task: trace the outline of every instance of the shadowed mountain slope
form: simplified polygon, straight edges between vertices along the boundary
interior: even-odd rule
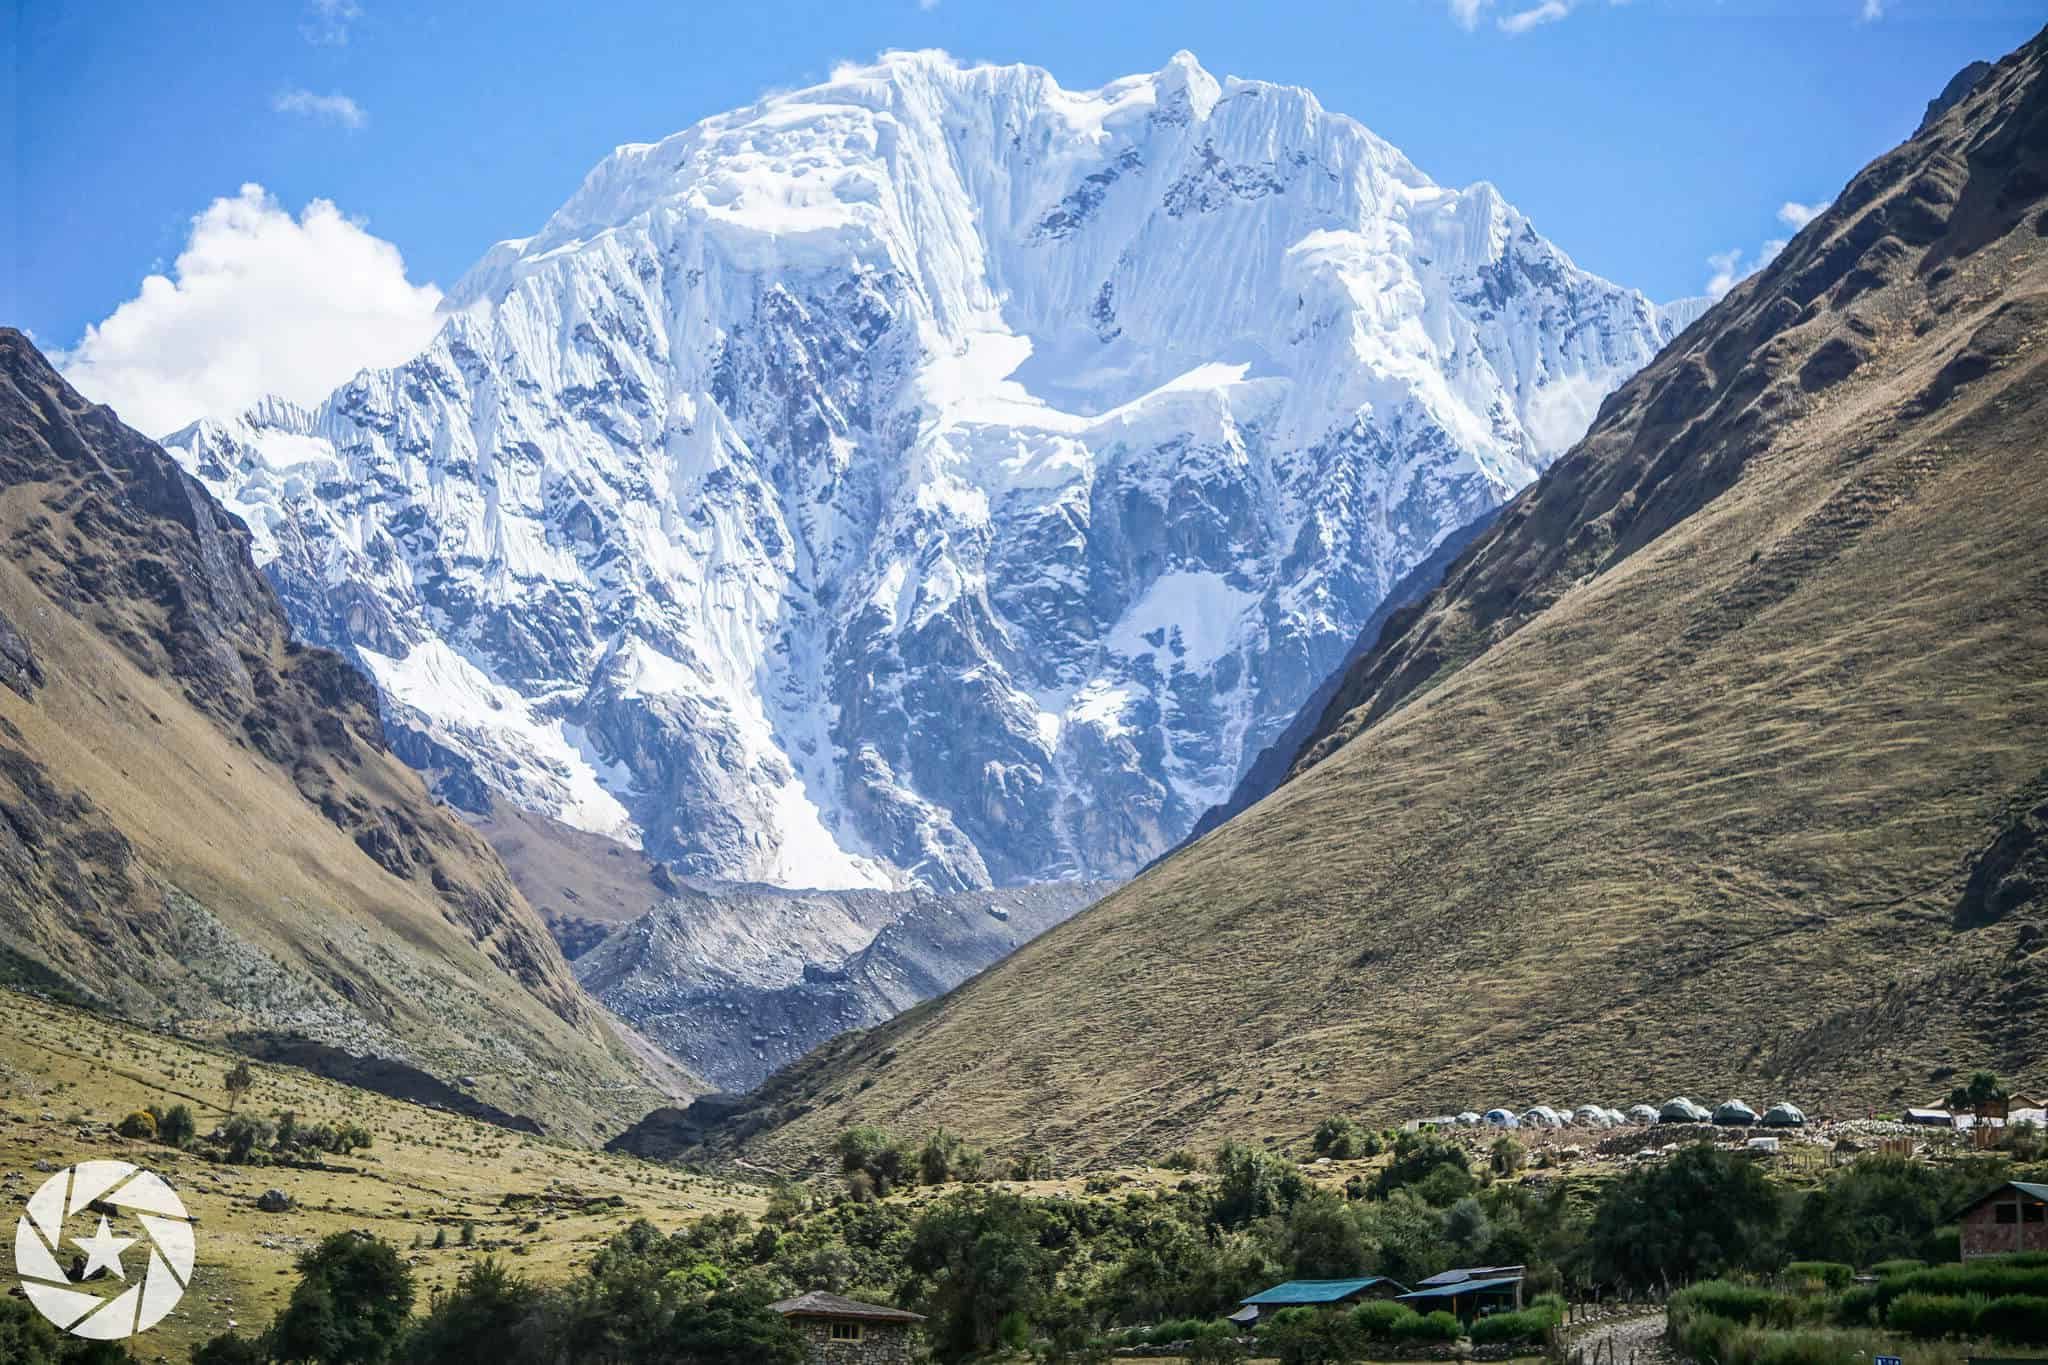
[[[385,750],[372,686],[335,654],[294,644],[272,590],[250,561],[248,531],[155,445],[71,390],[20,332],[0,328],[0,765],[0,977],[146,1021],[206,1035],[242,1035],[257,1051],[295,1045],[353,1066],[342,1053],[386,1059],[372,1070],[461,1108],[446,1083],[459,1082],[478,1112],[507,1112],[578,1132],[601,1132],[654,1098],[605,1015],[581,991],[549,936],[481,838],[431,801],[417,776]]]
[[[1145,1154],[1235,1133],[1299,1137],[1332,1111],[1381,1121],[1499,1103],[1789,1095],[1815,1109],[1888,1103],[1919,1092],[1941,1065],[1987,1065],[2034,1086],[2048,1080],[2040,837],[2048,734],[2048,98],[2038,37],[1906,145],[1872,163],[1770,266],[1738,287],[1606,402],[1591,431],[1452,565],[1440,590],[1395,616],[1350,673],[1290,781],[1265,800],[953,993],[821,1051],[774,1079],[719,1131],[765,1159],[801,1165],[844,1125],[864,1120],[1089,1158]]]

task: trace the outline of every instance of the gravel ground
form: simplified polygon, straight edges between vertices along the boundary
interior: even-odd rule
[[[1666,1317],[1661,1313],[1592,1328],[1573,1343],[1572,1359],[1588,1365],[1638,1365],[1674,1365],[1678,1358],[1665,1340]]]

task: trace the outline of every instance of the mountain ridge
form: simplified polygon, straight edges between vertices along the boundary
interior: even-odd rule
[[[249,559],[247,530],[159,448],[71,390],[21,332],[0,328],[0,637],[10,668],[0,702],[0,904],[9,979],[146,1021],[222,1037],[254,1029],[452,1079],[469,1074],[479,1112],[538,1115],[555,1127],[594,1135],[654,1090],[625,1057],[610,1020],[583,995],[545,931],[481,839],[431,803],[416,775],[385,751],[372,687],[339,656],[294,642],[270,588]]]
[[[634,843],[690,875],[798,886],[920,885],[948,889],[1125,875],[1182,837],[1337,664],[1388,585],[1570,443],[1604,392],[1650,358],[1681,316],[1580,270],[1486,184],[1446,190],[1368,130],[1296,89],[1212,76],[1185,53],[1157,72],[1070,92],[1033,67],[964,67],[930,54],[897,54],[605,158],[536,235],[498,244],[454,290],[441,336],[413,363],[364,374],[312,409],[274,402],[169,439],[186,466],[256,527],[259,554],[305,638],[344,652],[377,678],[396,747],[473,812],[499,800]]]
[[[836,1131],[859,1122],[915,1133],[941,1125],[976,1140],[1087,1165],[1245,1134],[1299,1141],[1332,1112],[1378,1124],[1502,1103],[1656,1100],[1673,1093],[1795,1098],[1813,1113],[1900,1105],[1948,1068],[1973,1064],[2040,1084],[2048,973],[2038,861],[2048,743],[2047,483],[2039,434],[2048,412],[2048,35],[2008,57],[1930,127],[1858,173],[1826,212],[1604,402],[1591,431],[1461,554],[1440,587],[1393,619],[1350,671],[1289,780],[1258,803],[953,993],[820,1050],[739,1104],[649,1116],[620,1145],[680,1138],[794,1170],[820,1161]]]

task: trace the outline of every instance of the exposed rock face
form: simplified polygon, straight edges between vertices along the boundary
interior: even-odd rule
[[[177,1019],[218,1031],[249,1023],[429,1069],[486,1071],[494,1097],[587,1132],[637,1081],[541,924],[481,839],[431,800],[416,776],[384,750],[374,686],[337,654],[295,643],[273,591],[250,557],[248,530],[156,445],[71,390],[20,332],[0,328],[0,681],[0,974],[150,1020]],[[571,1083],[535,1084],[562,1067],[578,1073]]]
[[[1578,269],[1487,184],[1451,191],[1305,91],[1211,76],[1184,53],[1159,72],[1071,93],[1034,68],[968,68],[906,54],[608,157],[535,237],[496,246],[451,296],[447,326],[413,363],[362,375],[312,410],[275,402],[171,438],[181,460],[255,527],[257,549],[303,637],[348,653],[376,679],[400,750],[470,810],[499,792],[527,809],[635,842],[692,874],[788,885],[968,887],[1127,875],[1185,835],[1342,659],[1392,583],[1563,452],[1610,389],[1646,362],[1683,319]]]
[[[1929,101],[1917,131],[1923,131],[1938,120],[1972,91],[1993,69],[1993,63],[1980,60],[1968,64],[1953,77],[1936,97]]]
[[[791,892],[763,887],[676,883],[672,902],[615,930],[573,964],[586,990],[705,1079],[726,1092],[747,1091],[776,1069],[846,1030],[873,1026],[960,983],[1114,888],[1112,884],[1055,883],[1036,886],[954,893],[861,891]]]

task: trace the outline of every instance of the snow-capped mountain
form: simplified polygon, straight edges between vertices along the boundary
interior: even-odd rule
[[[249,524],[299,630],[358,659],[380,685],[397,746],[464,805],[496,792],[527,808],[632,842],[691,873],[809,887],[923,885],[941,889],[1127,874],[1187,832],[1338,663],[1388,587],[1451,531],[1533,479],[1684,318],[1577,268],[1489,186],[1439,187],[1390,145],[1299,89],[1213,77],[1184,52],[1159,71],[1075,93],[1032,67],[964,67],[939,54],[900,54],[608,157],[534,237],[498,244],[449,296],[447,322],[425,353],[400,368],[365,372],[311,411],[277,401],[173,436],[172,450]]]

